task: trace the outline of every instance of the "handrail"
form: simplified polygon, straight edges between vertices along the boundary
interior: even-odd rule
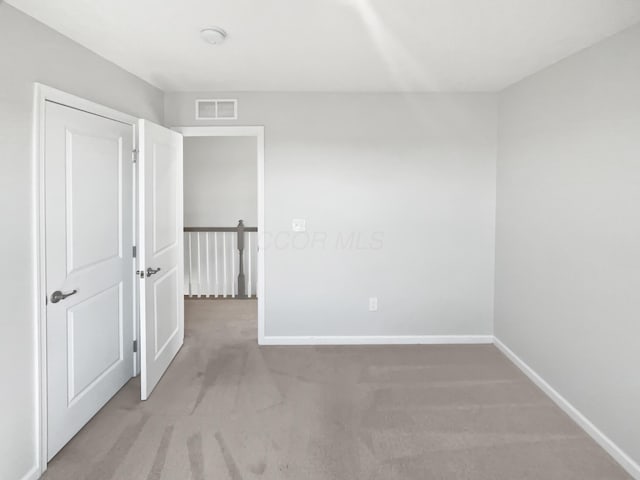
[[[184,232],[237,232],[240,227],[184,227]],[[258,231],[257,227],[244,227],[244,232],[256,232]]]

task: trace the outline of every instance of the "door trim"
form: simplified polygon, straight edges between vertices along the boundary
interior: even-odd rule
[[[136,128],[137,118],[88,100],[39,83],[34,83],[32,143],[32,199],[34,207],[32,211],[33,241],[34,247],[32,253],[34,260],[32,275],[35,293],[33,307],[36,321],[34,342],[36,346],[36,381],[35,385],[36,405],[36,467],[42,475],[47,470],[47,444],[48,440],[47,423],[47,389],[46,298],[47,294],[46,285],[45,203],[45,125],[46,101],[52,102],[123,123],[132,126],[133,146],[137,148]],[[133,294],[134,322],[133,339],[137,339],[137,314],[137,298],[135,288]],[[135,353],[133,377],[139,362]],[[134,174],[134,201],[136,196],[135,187],[135,171]],[[134,214],[134,227],[136,219]]]
[[[255,137],[257,141],[257,193],[258,200],[257,211],[258,243],[257,266],[258,270],[257,283],[258,321],[258,345],[265,345],[265,262],[264,254],[265,236],[265,203],[264,170],[265,155],[264,150],[264,126],[199,126],[197,127],[172,127],[172,129],[180,133],[185,137],[201,137],[205,136],[216,137],[231,137],[235,136],[248,137]]]

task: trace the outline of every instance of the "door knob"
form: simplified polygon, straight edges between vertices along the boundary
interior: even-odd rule
[[[146,272],[147,277],[149,277],[157,273],[161,270],[161,268],[153,269],[149,267]]]
[[[51,298],[51,303],[57,303],[62,300],[66,299],[68,297],[73,295],[77,293],[77,292],[76,288],[71,292],[66,294],[60,291],[56,291],[52,293]]]

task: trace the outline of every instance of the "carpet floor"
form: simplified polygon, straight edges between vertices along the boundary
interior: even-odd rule
[[[254,479],[339,480],[516,480],[520,479],[561,480],[613,480],[630,478],[619,466],[492,345],[259,347],[256,342],[256,306],[255,301],[213,300],[186,300],[186,337],[184,346],[147,402],[139,401],[139,379],[132,379],[49,464],[44,480],[249,480]]]

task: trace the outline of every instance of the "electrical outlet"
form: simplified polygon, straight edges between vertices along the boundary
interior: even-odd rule
[[[378,309],[378,301],[377,297],[370,297],[369,300],[369,311],[377,311]]]

